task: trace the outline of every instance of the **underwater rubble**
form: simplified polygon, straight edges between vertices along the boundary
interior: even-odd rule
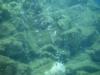
[[[98,0],[12,0],[0,0],[0,75],[99,75],[100,73],[100,1]]]

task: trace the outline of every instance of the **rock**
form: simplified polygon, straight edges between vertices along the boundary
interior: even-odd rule
[[[93,62],[94,61],[96,63],[100,64],[100,50],[99,50],[95,51],[95,52],[91,54],[91,58]]]
[[[31,68],[30,68],[26,65],[21,63],[17,63],[19,62],[14,61],[11,59],[7,57],[3,56],[0,55],[0,75],[31,75]]]
[[[10,19],[11,17],[11,16],[10,12],[6,9],[4,9],[1,5],[0,7],[0,23],[1,23]]]
[[[54,64],[50,70],[45,72],[45,75],[65,75],[65,66],[61,63],[58,62],[54,63]]]

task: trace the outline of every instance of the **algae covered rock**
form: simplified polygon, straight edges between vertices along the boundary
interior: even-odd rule
[[[96,51],[92,54],[91,55],[91,59],[95,62],[99,64],[100,64],[100,51],[98,51],[100,50]]]
[[[99,0],[12,0],[14,1],[9,0],[3,1],[5,0],[0,0],[0,75],[99,75],[100,71],[100,39],[100,21],[100,14],[99,16],[100,10],[100,4]]]
[[[11,16],[10,12],[6,9],[1,6],[3,5],[0,5],[0,23],[2,23],[2,22],[10,19],[11,17]]]
[[[31,75],[31,70],[27,65],[14,61],[11,59],[7,57],[3,56],[0,55],[0,74],[3,75]]]

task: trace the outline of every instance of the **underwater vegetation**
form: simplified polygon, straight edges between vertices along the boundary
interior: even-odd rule
[[[0,75],[100,75],[100,0],[0,0]]]

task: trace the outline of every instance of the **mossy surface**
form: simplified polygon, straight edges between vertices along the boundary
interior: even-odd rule
[[[65,75],[99,75],[100,73],[100,4],[99,0],[12,0],[0,0],[0,75],[45,75],[45,72],[49,71],[52,67],[55,62],[57,62],[62,63],[65,67],[66,70]]]

